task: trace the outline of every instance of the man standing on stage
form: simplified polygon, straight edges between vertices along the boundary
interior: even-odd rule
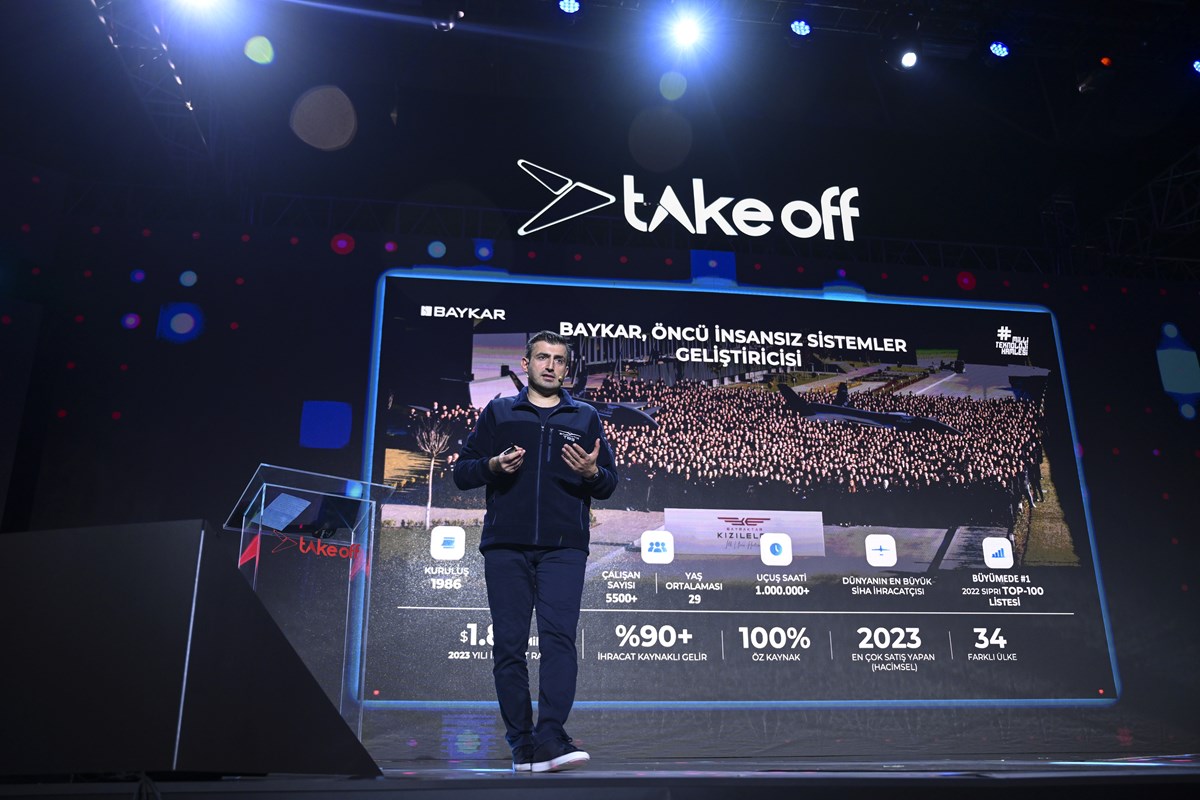
[[[515,397],[493,399],[483,411],[454,466],[454,483],[463,490],[486,486],[486,511],[480,542],[493,627],[493,674],[507,741],[512,749],[514,771],[551,772],[585,766],[590,755],[574,746],[563,728],[574,701],[577,673],[576,639],[589,537],[590,500],[610,497],[619,481],[598,413],[591,406],[575,402],[563,387],[571,357],[569,341],[554,332],[543,331],[530,338],[522,364],[529,382]],[[538,720],[534,726],[526,658],[531,614],[535,609],[540,649]]]

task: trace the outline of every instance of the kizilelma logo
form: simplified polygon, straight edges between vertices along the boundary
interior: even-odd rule
[[[671,185],[665,186],[656,204],[647,204],[643,193],[637,190],[634,175],[622,175],[622,206],[625,220],[634,230],[653,233],[669,216],[693,235],[708,235],[710,226],[727,236],[743,235],[757,237],[769,233],[776,220],[790,234],[798,238],[812,238],[821,232],[826,240],[835,240],[836,231],[835,218],[840,218],[841,237],[848,241],[854,241],[853,220],[860,215],[853,203],[860,193],[857,187],[849,187],[844,192],[836,186],[826,188],[821,194],[820,206],[799,199],[786,203],[777,215],[764,201],[754,198],[736,199],[727,195],[707,201],[703,179],[692,178],[690,205],[686,205]],[[555,196],[552,200],[518,229],[518,235],[524,236],[616,203],[614,195],[523,159],[518,159],[517,165]],[[644,207],[653,207],[649,221],[639,217],[638,210]]]

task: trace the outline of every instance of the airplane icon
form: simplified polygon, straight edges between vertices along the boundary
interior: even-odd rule
[[[868,534],[864,541],[866,560],[871,566],[882,567],[893,567],[897,562],[896,543],[894,537],[888,534]]]
[[[844,404],[846,400],[829,404],[811,402],[804,399],[789,386],[781,385],[779,390],[787,408],[809,419],[821,421],[830,421],[837,420],[875,427],[884,427],[908,431],[919,430],[933,430],[944,433],[962,433],[952,426],[934,418],[912,415],[902,412],[877,412],[854,408]]]

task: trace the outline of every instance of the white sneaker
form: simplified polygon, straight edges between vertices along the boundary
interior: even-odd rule
[[[542,744],[535,752],[534,759],[531,766],[532,772],[555,772],[578,768],[584,766],[591,760],[588,753],[574,746],[569,738],[562,741],[553,741]]]

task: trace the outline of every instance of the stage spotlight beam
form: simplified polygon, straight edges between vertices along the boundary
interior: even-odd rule
[[[671,37],[676,46],[682,49],[691,49],[703,40],[703,29],[698,18],[691,13],[683,12],[671,22]]]
[[[905,12],[898,15],[890,16],[885,23],[881,32],[883,43],[883,57],[888,66],[899,71],[911,71],[919,62],[921,50],[919,38],[920,20],[913,12]]]
[[[895,70],[905,72],[910,71],[916,67],[920,60],[921,49],[919,43],[914,41],[897,41],[884,46],[884,61]]]
[[[174,5],[187,11],[193,13],[200,13],[213,11],[225,4],[228,0],[174,0]]]

